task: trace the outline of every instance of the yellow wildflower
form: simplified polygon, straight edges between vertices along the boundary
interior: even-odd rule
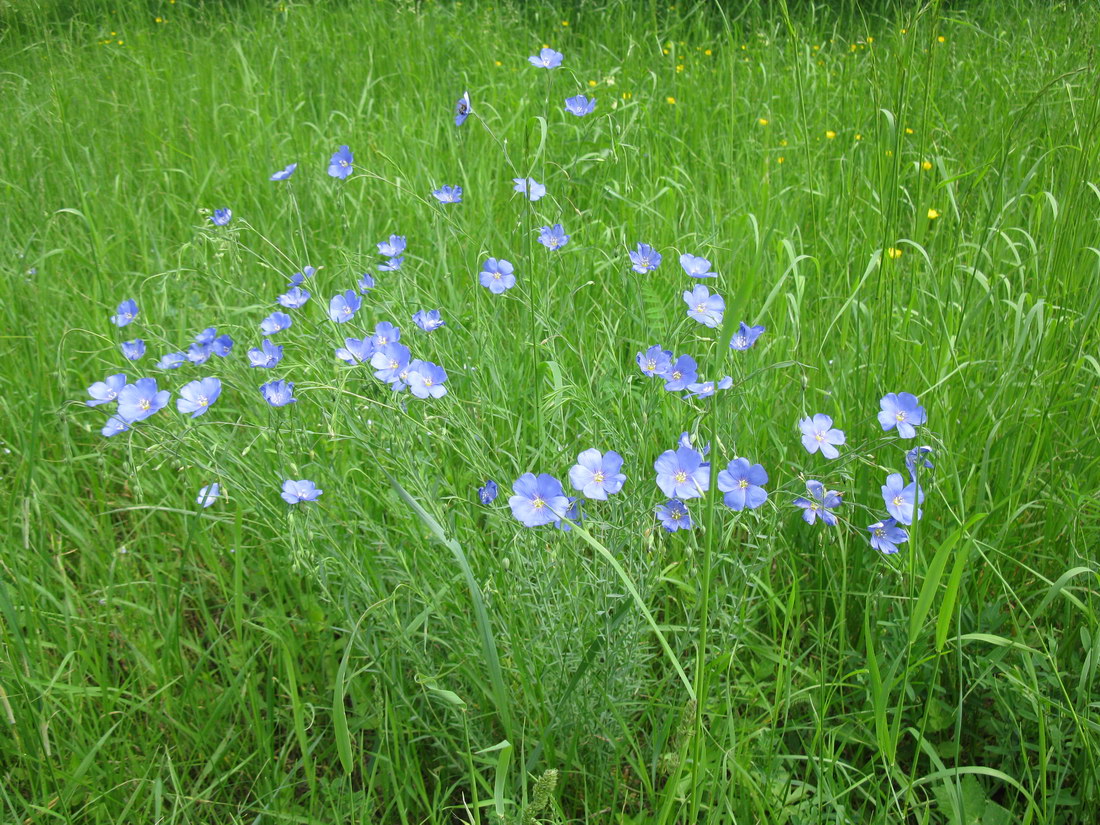
[[[934,220],[940,217],[940,212],[934,208],[929,208],[927,214],[927,218],[930,220]]]

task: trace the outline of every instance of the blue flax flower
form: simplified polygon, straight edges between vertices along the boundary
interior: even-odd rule
[[[290,164],[283,169],[275,172],[270,176],[269,180],[274,181],[283,181],[289,179],[294,173],[297,167],[297,162]]]
[[[250,366],[254,368],[273,368],[280,362],[283,356],[283,347],[272,343],[269,339],[265,339],[262,344],[262,348],[253,348],[249,350],[247,354],[250,362]]]
[[[221,496],[221,491],[220,484],[216,482],[203,487],[199,490],[196,502],[204,508],[207,508],[214,504]]]
[[[578,117],[586,116],[594,111],[596,104],[596,99],[589,99],[583,95],[578,95],[573,97],[565,99],[565,110],[570,113]]]
[[[135,301],[131,299],[126,299],[117,306],[116,314],[111,317],[111,322],[120,328],[128,325],[134,321],[139,312],[138,306]]]
[[[313,482],[308,480],[287,480],[283,482],[281,496],[288,504],[295,504],[315,501],[322,495],[323,490],[317,488]]]
[[[717,274],[710,271],[711,262],[700,256],[696,256],[686,253],[681,255],[680,260],[681,266],[689,276],[697,278],[716,278]]]
[[[664,529],[669,532],[674,532],[678,530],[689,530],[693,528],[693,524],[687,506],[678,499],[671,499],[656,507],[656,516],[661,522]]]
[[[410,364],[406,375],[401,379],[408,384],[410,392],[417,398],[425,399],[429,397],[439,398],[447,394],[447,389],[444,383],[447,379],[447,374],[443,368],[431,362],[418,361],[414,364]]]
[[[880,400],[881,411],[877,415],[884,432],[896,427],[898,434],[901,438],[913,438],[916,434],[915,426],[926,423],[926,411],[919,403],[917,397],[910,393],[889,393]]]
[[[143,378],[127,385],[118,393],[118,415],[126,421],[132,423],[146,419],[165,407],[168,403],[171,395],[169,391],[163,390],[158,391],[156,379],[151,378]]]
[[[203,345],[211,344],[217,336],[217,331],[215,327],[211,327],[203,330],[194,337],[194,342]]]
[[[370,362],[375,369],[375,377],[391,385],[401,381],[401,373],[408,368],[411,354],[409,348],[399,343],[395,342],[377,346]]]
[[[701,497],[709,487],[709,476],[710,464],[704,461],[701,453],[689,447],[681,446],[674,451],[670,450],[663,453],[655,460],[654,467],[657,473],[657,484],[667,496],[682,499]]]
[[[922,514],[918,505],[924,501],[924,494],[915,481],[906,485],[901,473],[893,473],[887,476],[886,483],[881,489],[884,502],[890,515],[903,525],[912,525],[914,513],[918,520]]]
[[[718,489],[724,493],[724,503],[733,510],[756,509],[767,500],[767,492],[762,488],[768,481],[768,476],[761,464],[750,464],[745,458],[738,458],[729,462],[727,469],[720,472],[717,479]]]
[[[505,259],[488,258],[479,275],[479,282],[491,292],[498,295],[513,287],[516,282],[513,265]]]
[[[604,501],[611,494],[619,492],[625,483],[626,475],[620,472],[623,462],[622,456],[613,450],[603,453],[592,447],[580,453],[577,458],[578,463],[569,470],[569,479],[574,488],[582,493],[588,499]]]
[[[455,112],[454,121],[456,126],[461,126],[472,111],[468,92],[464,92],[463,96],[458,99],[455,105]]]
[[[478,488],[478,495],[480,502],[484,505],[489,505],[493,503],[497,497],[498,493],[498,486],[496,482],[489,478],[482,487]]]
[[[234,347],[234,342],[230,335],[226,334],[222,334],[216,338],[210,345],[212,354],[223,358],[228,357]]]
[[[280,305],[286,308],[299,308],[305,305],[311,297],[311,293],[303,289],[299,286],[295,286],[282,295],[278,296],[277,301]]]
[[[127,374],[116,374],[107,377],[104,381],[96,382],[87,389],[90,399],[85,402],[87,406],[92,407],[116,401],[120,392],[127,384]]]
[[[843,431],[833,428],[833,421],[830,416],[822,414],[816,415],[799,420],[799,427],[802,433],[802,442],[809,453],[813,454],[819,450],[825,458],[834,459],[839,456],[839,452],[834,445],[843,445],[845,441],[845,435]]]
[[[807,480],[806,485],[810,498],[797,497],[793,504],[803,509],[802,517],[807,523],[812,525],[819,516],[826,525],[832,526],[838,523],[836,515],[828,511],[837,507],[842,503],[841,494],[835,491],[827,491],[820,481],[812,480]]]
[[[299,286],[314,275],[318,270],[318,268],[310,266],[306,266],[302,272],[294,273],[290,278],[288,285],[289,288]]]
[[[401,269],[403,262],[403,257],[399,256],[389,258],[385,261],[377,265],[377,271],[397,271]]]
[[[281,407],[297,401],[293,394],[294,383],[283,380],[275,380],[261,385],[259,389],[266,401],[273,407]]]
[[[658,345],[653,345],[644,353],[639,352],[636,357],[637,363],[643,374],[649,377],[666,377],[672,366],[672,352],[663,349]]]
[[[745,322],[741,322],[738,330],[731,339],[730,348],[739,351],[744,351],[753,347],[757,340],[766,330],[764,326],[748,326]]]
[[[421,310],[414,314],[412,320],[422,329],[427,332],[431,332],[445,325],[445,321],[441,317],[440,310]]]
[[[553,476],[545,473],[536,476],[532,473],[525,473],[512,484],[515,495],[510,497],[509,501],[514,517],[526,526],[535,527],[553,523],[559,520],[569,510],[570,502],[563,489],[561,482]]]
[[[209,216],[209,220],[217,226],[225,226],[232,220],[232,211],[228,208],[214,209],[213,215]]]
[[[687,316],[710,328],[717,328],[722,322],[725,305],[723,298],[717,294],[711,295],[709,289],[702,285],[697,285],[692,290],[683,292],[683,299],[688,307]]]
[[[156,366],[157,368],[166,370],[179,368],[188,358],[186,354],[181,352],[168,353],[161,357]]]
[[[923,456],[933,452],[933,448],[929,446],[924,445],[915,447],[908,451],[905,458],[905,463],[912,480],[916,481],[918,466],[930,469],[934,467],[931,461]]]
[[[636,250],[628,251],[629,256],[632,262],[632,269],[639,274],[644,274],[655,270],[660,264],[662,260],[661,254],[653,249],[650,245],[638,242]]]
[[[146,346],[143,339],[134,339],[134,340],[120,343],[121,352],[126,359],[133,361],[138,360],[144,356],[146,351]]]
[[[556,224],[552,226],[544,226],[540,228],[540,233],[537,241],[551,250],[558,250],[569,242],[570,236],[566,235],[561,224]]]
[[[116,414],[110,417],[101,430],[101,434],[106,437],[110,437],[129,430],[129,423],[119,415]]]
[[[711,397],[719,390],[725,390],[732,386],[732,377],[726,376],[716,382],[712,380],[690,383],[686,388],[688,395],[684,397],[707,398]]]
[[[362,299],[356,291],[349,289],[342,294],[338,294],[331,299],[329,309],[329,316],[332,321],[342,323],[349,321],[362,306]]]
[[[561,53],[547,47],[543,47],[538,56],[530,56],[528,59],[533,66],[551,69],[561,66],[563,57]]]
[[[444,185],[438,189],[432,191],[432,195],[441,203],[445,204],[462,202],[462,193],[463,191],[461,186]]]
[[[405,236],[391,235],[387,240],[376,244],[380,254],[387,257],[394,257],[402,255],[406,248],[407,244]]]
[[[212,355],[212,348],[210,344],[192,343],[189,348],[186,354],[186,359],[190,362],[199,365],[205,364]]]
[[[697,365],[694,359],[688,355],[682,355],[668,367],[667,371],[660,375],[667,381],[664,387],[666,391],[675,392],[685,390],[690,384],[695,382],[697,375]]]
[[[896,554],[899,549],[897,545],[908,541],[908,534],[906,530],[898,526],[895,518],[888,518],[868,526],[868,530],[870,534],[870,543],[873,548],[884,554]]]
[[[180,396],[177,400],[177,410],[182,413],[191,413],[193,418],[203,415],[217,399],[221,391],[221,381],[217,378],[209,377],[189,382],[180,389]]]
[[[683,431],[678,440],[678,445],[689,449],[693,449],[693,441],[689,432]],[[702,447],[702,454],[705,458],[709,454],[710,446],[711,445],[707,444]]]
[[[513,178],[514,191],[526,195],[530,201],[537,201],[546,195],[546,186],[537,182],[532,178],[527,178]]]
[[[331,157],[328,168],[328,174],[332,177],[341,179],[345,179],[352,173],[354,157],[352,153],[347,145],[342,145]]]
[[[272,335],[291,327],[293,322],[291,317],[285,313],[276,311],[263,320],[260,325],[261,332],[265,335]]]
[[[397,343],[400,339],[400,329],[388,322],[380,322],[376,326],[372,341],[376,349],[378,349],[390,343]]]
[[[562,517],[554,522],[554,527],[565,532],[571,531],[572,527],[571,522],[580,524],[583,520],[583,514],[581,510],[583,499],[579,497],[566,496],[569,505]]]
[[[369,362],[374,353],[375,349],[371,339],[369,338],[363,340],[349,337],[345,339],[345,346],[336,349],[335,354],[337,358],[351,365]]]
[[[364,273],[357,282],[358,287],[361,293],[366,294],[375,287],[375,280],[373,276],[368,273]]]

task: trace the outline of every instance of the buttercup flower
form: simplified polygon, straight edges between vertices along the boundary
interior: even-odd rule
[[[673,498],[686,499],[701,497],[709,487],[709,463],[704,462],[702,454],[692,448],[681,446],[674,451],[670,450],[661,454],[653,464],[657,474],[657,484],[666,495]]]
[[[711,295],[708,289],[702,285],[696,285],[692,291],[683,292],[683,298],[688,307],[687,313],[689,317],[710,328],[716,328],[721,324],[725,307],[724,301],[721,296],[717,294]]]
[[[144,356],[146,351],[146,346],[144,340],[140,339],[133,339],[135,340],[120,343],[120,348],[123,355],[126,359],[133,361],[138,360]]]
[[[763,504],[767,498],[767,493],[762,486],[768,482],[768,475],[760,464],[750,464],[745,458],[738,458],[729,462],[727,469],[718,473],[718,489],[724,493],[724,503],[733,510],[755,509]]]
[[[832,427],[832,420],[830,416],[822,414],[815,414],[814,416],[799,420],[799,427],[802,433],[802,442],[809,453],[813,454],[819,450],[825,458],[834,459],[839,456],[839,452],[834,445],[842,445],[846,442],[844,432]]]
[[[213,377],[209,377],[187,383],[180,390],[180,396],[177,400],[177,410],[182,413],[191,413],[193,418],[203,415],[221,394],[221,383],[219,379]]]
[[[285,480],[282,486],[281,498],[289,504],[295,504],[316,501],[324,491],[317,488],[313,482],[308,480]]]
[[[513,264],[503,259],[488,258],[479,275],[479,280],[482,286],[486,287],[491,292],[498,295],[513,287],[516,282]]]
[[[890,515],[902,524],[908,525],[912,524],[914,515],[919,519],[922,513],[917,506],[924,501],[924,494],[915,481],[906,485],[901,473],[893,473],[887,476],[886,483],[881,489],[884,502]]]
[[[757,340],[766,330],[764,326],[754,326],[750,327],[743,322],[741,322],[738,330],[731,339],[730,348],[739,351],[744,351],[750,348],[755,344]]]
[[[573,97],[565,99],[565,110],[570,113],[578,117],[586,116],[594,111],[596,104],[596,99],[589,99],[583,95],[578,95]]]
[[[462,200],[462,186],[443,185],[440,189],[433,190],[432,194],[438,201],[444,204],[453,203],[460,203]]]
[[[116,374],[108,377],[103,381],[94,383],[87,389],[90,399],[85,402],[87,406],[92,407],[116,401],[120,392],[127,385],[127,376],[123,374]]]
[[[118,415],[124,420],[129,423],[145,420],[167,405],[171,395],[169,391],[165,390],[158,391],[156,379],[151,378],[143,378],[127,385],[118,393]]]
[[[110,318],[111,322],[120,328],[128,325],[135,319],[139,312],[138,306],[135,301],[131,299],[127,299],[118,305],[115,315]]]
[[[249,350],[247,354],[250,362],[250,366],[254,368],[271,368],[277,365],[283,357],[283,347],[272,343],[269,339],[265,339],[262,344],[262,348],[253,348]]]
[[[832,526],[838,523],[836,515],[828,511],[837,507],[842,503],[841,494],[835,491],[827,491],[820,481],[808,480],[806,484],[810,498],[796,497],[794,504],[804,510],[802,517],[809,524],[813,524],[819,516],[826,525]]]
[[[549,48],[542,48],[538,56],[530,56],[528,59],[533,66],[551,69],[559,67],[562,63],[563,56],[561,53]]]
[[[717,274],[709,271],[711,265],[710,261],[704,258],[685,253],[680,256],[680,262],[683,269],[689,276],[697,278],[716,278]]]
[[[640,274],[644,274],[655,270],[661,262],[662,258],[661,254],[653,249],[650,245],[642,243],[638,243],[636,250],[629,251],[628,254],[632,262],[632,269]]]
[[[570,236],[566,235],[561,224],[556,224],[552,226],[544,226],[540,228],[540,233],[537,241],[551,250],[555,250],[559,249],[568,243]]]
[[[582,493],[586,498],[599,501],[607,500],[608,495],[620,492],[627,477],[620,472],[623,462],[622,456],[614,451],[608,451],[605,455],[595,448],[582,451],[577,458],[578,463],[569,470],[569,479],[574,488]]]
[[[687,506],[677,499],[671,499],[656,507],[656,515],[665,530],[669,532],[692,529],[693,525]]]
[[[908,538],[908,532],[899,526],[894,518],[888,518],[867,526],[870,534],[870,543],[873,548],[884,554],[894,554],[898,552],[898,544],[906,542]]]
[[[532,473],[525,473],[512,484],[515,495],[510,497],[509,502],[514,517],[526,526],[531,527],[543,526],[560,520],[570,507],[569,499],[564,493],[561,482],[553,476],[544,473],[536,476]]]
[[[536,201],[546,195],[546,187],[533,179],[534,178],[513,178],[514,191],[526,195],[532,201]]]
[[[896,427],[898,434],[901,438],[913,438],[916,434],[915,426],[926,423],[926,413],[924,408],[920,406],[917,398],[909,392],[889,393],[880,400],[881,410],[878,414],[878,419],[884,431],[888,431]]]
[[[345,179],[352,173],[354,156],[347,145],[343,145],[331,157],[328,168],[328,174],[332,177],[341,179]]]
[[[289,179],[294,173],[297,167],[297,163],[291,163],[283,169],[275,172],[270,176],[269,180],[274,181],[283,181]]]
[[[259,389],[266,401],[273,407],[281,407],[297,401],[293,394],[294,383],[283,380],[275,380],[261,385]]]

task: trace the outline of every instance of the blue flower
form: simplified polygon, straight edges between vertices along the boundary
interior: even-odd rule
[[[580,497],[566,496],[569,505],[562,517],[554,522],[554,527],[565,532],[571,531],[572,527],[571,522],[580,524],[583,519],[583,514],[580,510],[584,500]]]
[[[275,311],[260,323],[260,331],[265,335],[272,335],[291,327],[293,322],[290,316],[283,312]]]
[[[401,373],[409,367],[410,352],[409,348],[399,343],[388,343],[381,346],[377,346],[370,360],[371,366],[375,368],[375,377],[380,380],[392,384],[401,381]]]
[[[400,256],[406,249],[406,236],[390,235],[387,241],[378,243],[377,247],[380,254],[387,257],[393,257]]]
[[[513,264],[503,259],[488,258],[479,275],[479,282],[494,294],[501,294],[515,285],[516,281]]]
[[[680,446],[674,451],[670,450],[663,453],[655,460],[654,467],[657,473],[657,484],[667,496],[682,499],[701,497],[709,487],[709,476],[710,464],[703,460],[703,455],[690,447]]]
[[[360,291],[365,294],[375,287],[375,280],[373,276],[368,273],[364,273],[360,278],[357,283]]]
[[[536,477],[533,473],[525,473],[512,484],[515,495],[510,497],[509,502],[514,517],[526,526],[535,527],[553,523],[560,520],[570,507],[569,499],[564,493],[561,482],[550,474],[541,474]]]
[[[422,329],[427,332],[431,332],[445,325],[445,321],[441,317],[440,310],[421,310],[413,315],[412,320]]]
[[[322,495],[323,490],[317,488],[313,482],[308,480],[287,480],[283,482],[281,496],[288,504],[296,504],[315,501]]]
[[[210,327],[203,330],[194,337],[194,342],[202,345],[206,345],[212,343],[217,335],[217,331],[215,327]]]
[[[692,291],[685,291],[682,298],[688,306],[687,316],[710,328],[716,328],[721,324],[725,307],[724,301],[721,296],[717,294],[711,295],[707,287],[698,284]]]
[[[674,532],[678,530],[689,530],[693,528],[693,524],[687,506],[678,499],[671,499],[656,507],[656,516],[661,522],[665,530],[669,532]]]
[[[622,456],[613,450],[603,454],[598,450],[593,448],[581,452],[576,459],[578,463],[569,470],[569,479],[574,488],[582,493],[586,498],[599,501],[607,500],[608,495],[620,492],[627,477],[620,472],[623,462]]]
[[[739,351],[744,351],[754,346],[757,340],[766,330],[764,326],[748,326],[745,322],[741,322],[738,330],[731,339],[730,348]]]
[[[410,392],[417,398],[424,399],[429,397],[439,398],[447,394],[447,388],[443,385],[447,378],[447,374],[442,367],[430,362],[419,361],[414,364],[410,364],[407,373],[402,379],[408,384]]]
[[[283,380],[275,380],[261,385],[259,389],[266,401],[273,407],[281,407],[297,401],[293,394],[294,383]]]
[[[128,423],[134,423],[148,418],[167,405],[171,395],[169,391],[165,390],[158,391],[156,379],[151,378],[143,378],[127,385],[118,393],[118,415]]]
[[[795,499],[794,504],[804,510],[802,517],[807,523],[812,525],[819,516],[826,525],[832,526],[838,523],[836,515],[828,511],[837,507],[842,503],[841,494],[835,491],[827,491],[820,481],[809,480],[805,483],[811,499],[800,497]]]
[[[666,377],[672,366],[672,352],[663,349],[658,345],[653,345],[644,353],[639,352],[636,357],[637,363],[643,374],[649,377]]]
[[[678,440],[678,445],[689,449],[693,449],[693,441],[689,432],[683,431]],[[709,443],[704,445],[701,452],[704,457],[708,456],[710,449]]]
[[[915,481],[906,485],[901,473],[893,473],[887,476],[886,483],[881,489],[884,502],[890,515],[902,524],[908,525],[913,523],[914,513],[919,521],[922,514],[918,505],[924,501],[924,494]]]
[[[217,226],[225,226],[232,220],[232,213],[230,209],[226,208],[214,209],[213,215],[209,216],[209,220]]]
[[[732,384],[732,378],[727,376],[717,382],[712,380],[690,383],[686,388],[688,395],[684,397],[707,398],[712,397],[720,389],[728,389]]]
[[[282,295],[278,296],[277,301],[280,305],[286,308],[300,308],[310,299],[311,293],[303,289],[299,286],[295,286]]]
[[[662,260],[661,254],[653,249],[650,245],[642,243],[638,243],[636,251],[628,251],[629,256],[633,264],[632,269],[639,274],[644,274],[655,270],[660,264]]]
[[[134,339],[134,340],[120,343],[122,355],[129,360],[134,361],[144,357],[146,350],[146,346],[144,340],[140,339]]]
[[[460,203],[462,200],[462,186],[457,186],[445,185],[431,193],[441,203],[445,204],[452,203]]]
[[[463,96],[456,101],[455,108],[455,112],[454,121],[456,126],[461,126],[472,111],[468,92],[464,92]]]
[[[526,195],[530,201],[536,201],[545,196],[547,191],[545,186],[537,182],[532,178],[513,178],[514,191]]]
[[[178,369],[184,362],[188,360],[186,354],[181,352],[168,353],[161,357],[156,366],[159,369]]]
[[[215,338],[210,345],[212,353],[217,356],[223,358],[228,356],[231,352],[234,345],[234,341],[229,334],[223,334]]]
[[[884,554],[896,554],[898,550],[898,544],[908,541],[908,534],[906,530],[898,526],[895,518],[888,518],[868,526],[868,530],[870,534],[870,543],[873,548]]]
[[[131,299],[127,299],[120,303],[117,308],[115,315],[110,318],[111,322],[120,328],[128,325],[135,319],[139,312],[138,306],[135,301]]]
[[[85,402],[87,406],[92,407],[116,401],[120,392],[127,384],[127,374],[116,374],[108,377],[103,381],[93,383],[87,390],[90,399]]]
[[[480,502],[484,505],[489,505],[493,503],[497,497],[498,493],[498,486],[496,482],[489,478],[483,486],[478,489],[478,495]]]
[[[116,414],[110,417],[101,430],[101,434],[106,437],[110,437],[129,430],[129,423],[119,415]]]
[[[680,262],[682,267],[689,276],[697,278],[716,278],[717,274],[709,271],[711,265],[710,261],[704,258],[685,253],[680,256]]]
[[[799,421],[799,427],[802,433],[802,443],[810,454],[816,453],[819,449],[824,457],[828,459],[834,459],[839,456],[839,452],[834,445],[843,445],[845,441],[845,435],[843,431],[832,427],[833,421],[830,416],[822,414],[816,414]]]
[[[729,462],[727,469],[720,472],[717,479],[718,489],[724,493],[724,503],[733,510],[756,509],[767,500],[767,492],[762,488],[768,481],[768,476],[761,464],[750,464],[745,458],[738,458]]]
[[[565,234],[561,224],[556,224],[552,226],[544,226],[540,228],[540,233],[537,241],[551,250],[555,250],[559,249],[568,243],[570,236]]]
[[[180,396],[177,400],[177,410],[182,413],[192,413],[192,419],[205,413],[221,394],[221,381],[213,376],[190,382],[180,389]]]
[[[905,458],[905,463],[912,480],[916,481],[918,465],[931,470],[934,466],[929,459],[923,457],[933,451],[933,447],[923,445],[915,447],[908,451]]]
[[[913,438],[916,434],[915,426],[926,423],[926,411],[919,403],[917,397],[910,393],[889,393],[880,400],[881,410],[878,414],[878,419],[884,431],[888,431],[896,427],[899,437],[904,438]]]
[[[338,294],[331,299],[329,309],[329,316],[332,321],[342,323],[349,321],[362,306],[362,300],[358,293],[350,289],[342,294]]]
[[[254,368],[270,368],[274,367],[279,363],[283,356],[283,347],[272,343],[269,339],[265,339],[262,344],[262,348],[253,348],[249,350],[247,354],[250,361],[250,366]]]
[[[214,504],[221,496],[220,484],[216,482],[202,487],[199,491],[196,503],[200,505],[204,508],[207,508]]]
[[[189,348],[186,355],[186,359],[190,362],[199,365],[205,364],[212,355],[212,348],[210,344],[192,343]]]
[[[376,349],[379,349],[390,343],[397,343],[400,339],[400,329],[389,322],[381,322],[376,325],[372,341]]]
[[[351,365],[369,362],[375,351],[371,338],[364,339],[346,338],[344,347],[336,349],[335,354],[337,358]]]
[[[282,170],[277,171],[270,176],[269,180],[274,181],[283,181],[289,179],[294,173],[297,167],[297,163],[291,163]]]
[[[342,145],[331,157],[328,168],[328,174],[332,177],[341,179],[345,179],[352,173],[354,157],[352,153],[347,145]]]
[[[586,116],[594,111],[596,104],[596,99],[589,100],[585,95],[579,95],[565,99],[565,107],[566,111],[578,117]]]
[[[288,284],[288,287],[292,288],[301,285],[307,279],[312,277],[319,270],[315,267],[305,266],[303,272],[297,272],[292,275]]]
[[[403,263],[403,257],[392,257],[377,265],[377,269],[380,271],[396,271],[400,270]]]
[[[672,392],[681,391],[687,388],[689,384],[694,383],[697,376],[697,365],[694,359],[688,355],[682,355],[660,376],[666,379],[664,390]]]
[[[557,68],[561,65],[563,57],[561,53],[547,47],[541,49],[539,55],[528,57],[529,61],[532,65],[549,69]]]

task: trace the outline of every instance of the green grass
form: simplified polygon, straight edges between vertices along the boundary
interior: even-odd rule
[[[44,823],[702,822],[713,823],[1095,823],[1100,815],[1100,567],[1100,133],[1096,7],[1002,2],[875,13],[778,3],[721,12],[709,4],[579,3],[566,9],[505,3],[0,4],[0,271],[0,447],[0,821]],[[692,506],[699,530],[668,535],[656,524],[653,461],[685,431],[711,446],[715,473],[737,454],[763,463],[771,478],[765,507],[736,515],[714,493]],[[572,532],[520,527],[506,506],[512,480],[528,470],[564,476],[582,448],[622,452],[628,484]],[[86,386],[114,372],[154,376],[171,389],[210,373],[226,385],[214,409],[194,422],[170,408],[109,441],[98,434],[107,412],[83,407]],[[332,348],[384,319],[399,324],[415,355],[443,364],[450,376],[446,398],[404,405],[364,369],[337,363]],[[913,443],[935,446],[922,519],[896,557],[869,548],[864,527],[881,516],[879,487]],[[289,273],[322,264],[272,373],[249,369],[244,355]],[[633,355],[653,344],[697,357],[705,377],[733,376],[735,387],[709,401],[684,402],[638,372]],[[338,328],[325,317],[326,300],[377,264],[376,243],[394,232],[410,239],[403,271],[382,274],[357,318]],[[727,326],[710,331],[685,317],[680,252],[710,257],[727,303]],[[211,324],[237,341],[231,358],[161,373],[152,364]],[[883,393],[918,393],[930,420],[915,443],[882,432],[874,416]],[[810,477],[846,494],[838,528],[804,525],[792,504]],[[836,462],[805,453],[795,423],[815,412],[832,414],[849,439]],[[476,283],[488,255],[515,262],[518,287],[497,298]],[[318,504],[287,508],[278,495],[283,478],[312,478],[325,492]],[[269,410],[255,388],[273,377],[296,381],[297,405]],[[625,252],[643,240],[665,254],[655,274],[633,274]],[[324,174],[328,156],[344,142],[356,153],[356,175],[340,182]],[[731,322],[768,326],[752,351],[726,350]],[[536,227],[560,221],[573,238],[558,254],[533,243]],[[512,195],[510,178],[531,175],[551,193],[533,205]],[[427,336],[408,321],[415,309],[441,307],[448,326]],[[598,98],[596,114],[580,120],[561,112],[561,99],[580,92]],[[546,73],[525,62],[545,42],[565,53],[564,68]],[[139,322],[119,332],[107,319],[127,296],[140,302]],[[445,182],[464,186],[464,203],[441,209],[428,193]],[[144,362],[123,362],[116,343],[140,335],[150,346]],[[456,130],[449,112],[465,88],[477,114]],[[199,511],[197,489],[217,479],[229,498]],[[502,485],[496,505],[481,507],[474,491],[489,476]],[[229,205],[234,222],[214,231],[206,212]],[[301,165],[288,185],[266,177],[294,159]]]

